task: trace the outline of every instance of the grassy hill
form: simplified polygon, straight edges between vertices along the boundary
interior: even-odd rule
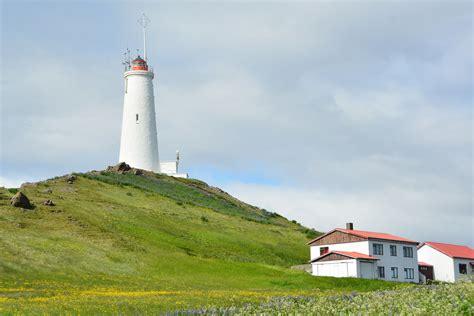
[[[10,199],[17,190],[0,188],[0,313],[18,309],[33,313],[70,311],[87,312],[113,312],[117,306],[126,311],[144,311],[145,306],[152,311],[159,311],[215,304],[254,302],[271,296],[315,293],[321,291],[363,291],[393,287],[395,283],[348,279],[317,278],[300,271],[290,270],[291,265],[304,263],[308,260],[309,250],[305,243],[319,233],[277,215],[239,201],[221,190],[197,180],[179,179],[146,172],[138,176],[132,171],[123,173],[101,171],[77,174],[74,182],[69,184],[64,176],[37,183],[24,185],[20,189],[34,204],[34,209],[28,210],[10,206]],[[50,198],[56,206],[46,206],[41,203]]]

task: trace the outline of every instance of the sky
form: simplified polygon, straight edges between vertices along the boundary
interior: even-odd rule
[[[104,169],[118,161],[123,97],[123,53],[128,46],[134,55],[142,46],[141,30],[137,21],[144,11],[151,21],[147,33],[147,52],[149,63],[155,70],[155,92],[160,160],[172,160],[177,148],[181,154],[180,170],[223,189],[244,201],[281,214],[306,226],[325,232],[353,221],[356,229],[391,233],[420,241],[436,241],[474,245],[473,183],[473,3],[469,1],[447,1],[219,2],[85,1],[59,2],[2,0],[1,5],[1,65],[0,186],[15,187],[26,181],[37,181],[72,172]]]

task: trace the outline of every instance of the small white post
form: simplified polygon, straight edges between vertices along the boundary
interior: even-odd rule
[[[179,168],[179,163],[180,157],[179,150],[176,150],[176,173],[180,173],[178,172]]]

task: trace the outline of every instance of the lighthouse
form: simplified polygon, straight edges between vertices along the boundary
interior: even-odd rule
[[[148,64],[146,52],[146,26],[149,21],[144,14],[139,21],[143,28],[143,59],[139,54],[132,62],[126,53],[124,80],[124,100],[120,149],[119,162],[125,162],[131,166],[137,168],[160,173],[155,107],[153,87],[153,82],[154,74],[152,69]]]

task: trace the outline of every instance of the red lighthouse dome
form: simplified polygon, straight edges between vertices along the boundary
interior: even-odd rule
[[[148,66],[145,60],[139,56],[131,62],[133,63],[132,64],[131,69],[134,70],[143,70],[147,71],[148,70]]]

